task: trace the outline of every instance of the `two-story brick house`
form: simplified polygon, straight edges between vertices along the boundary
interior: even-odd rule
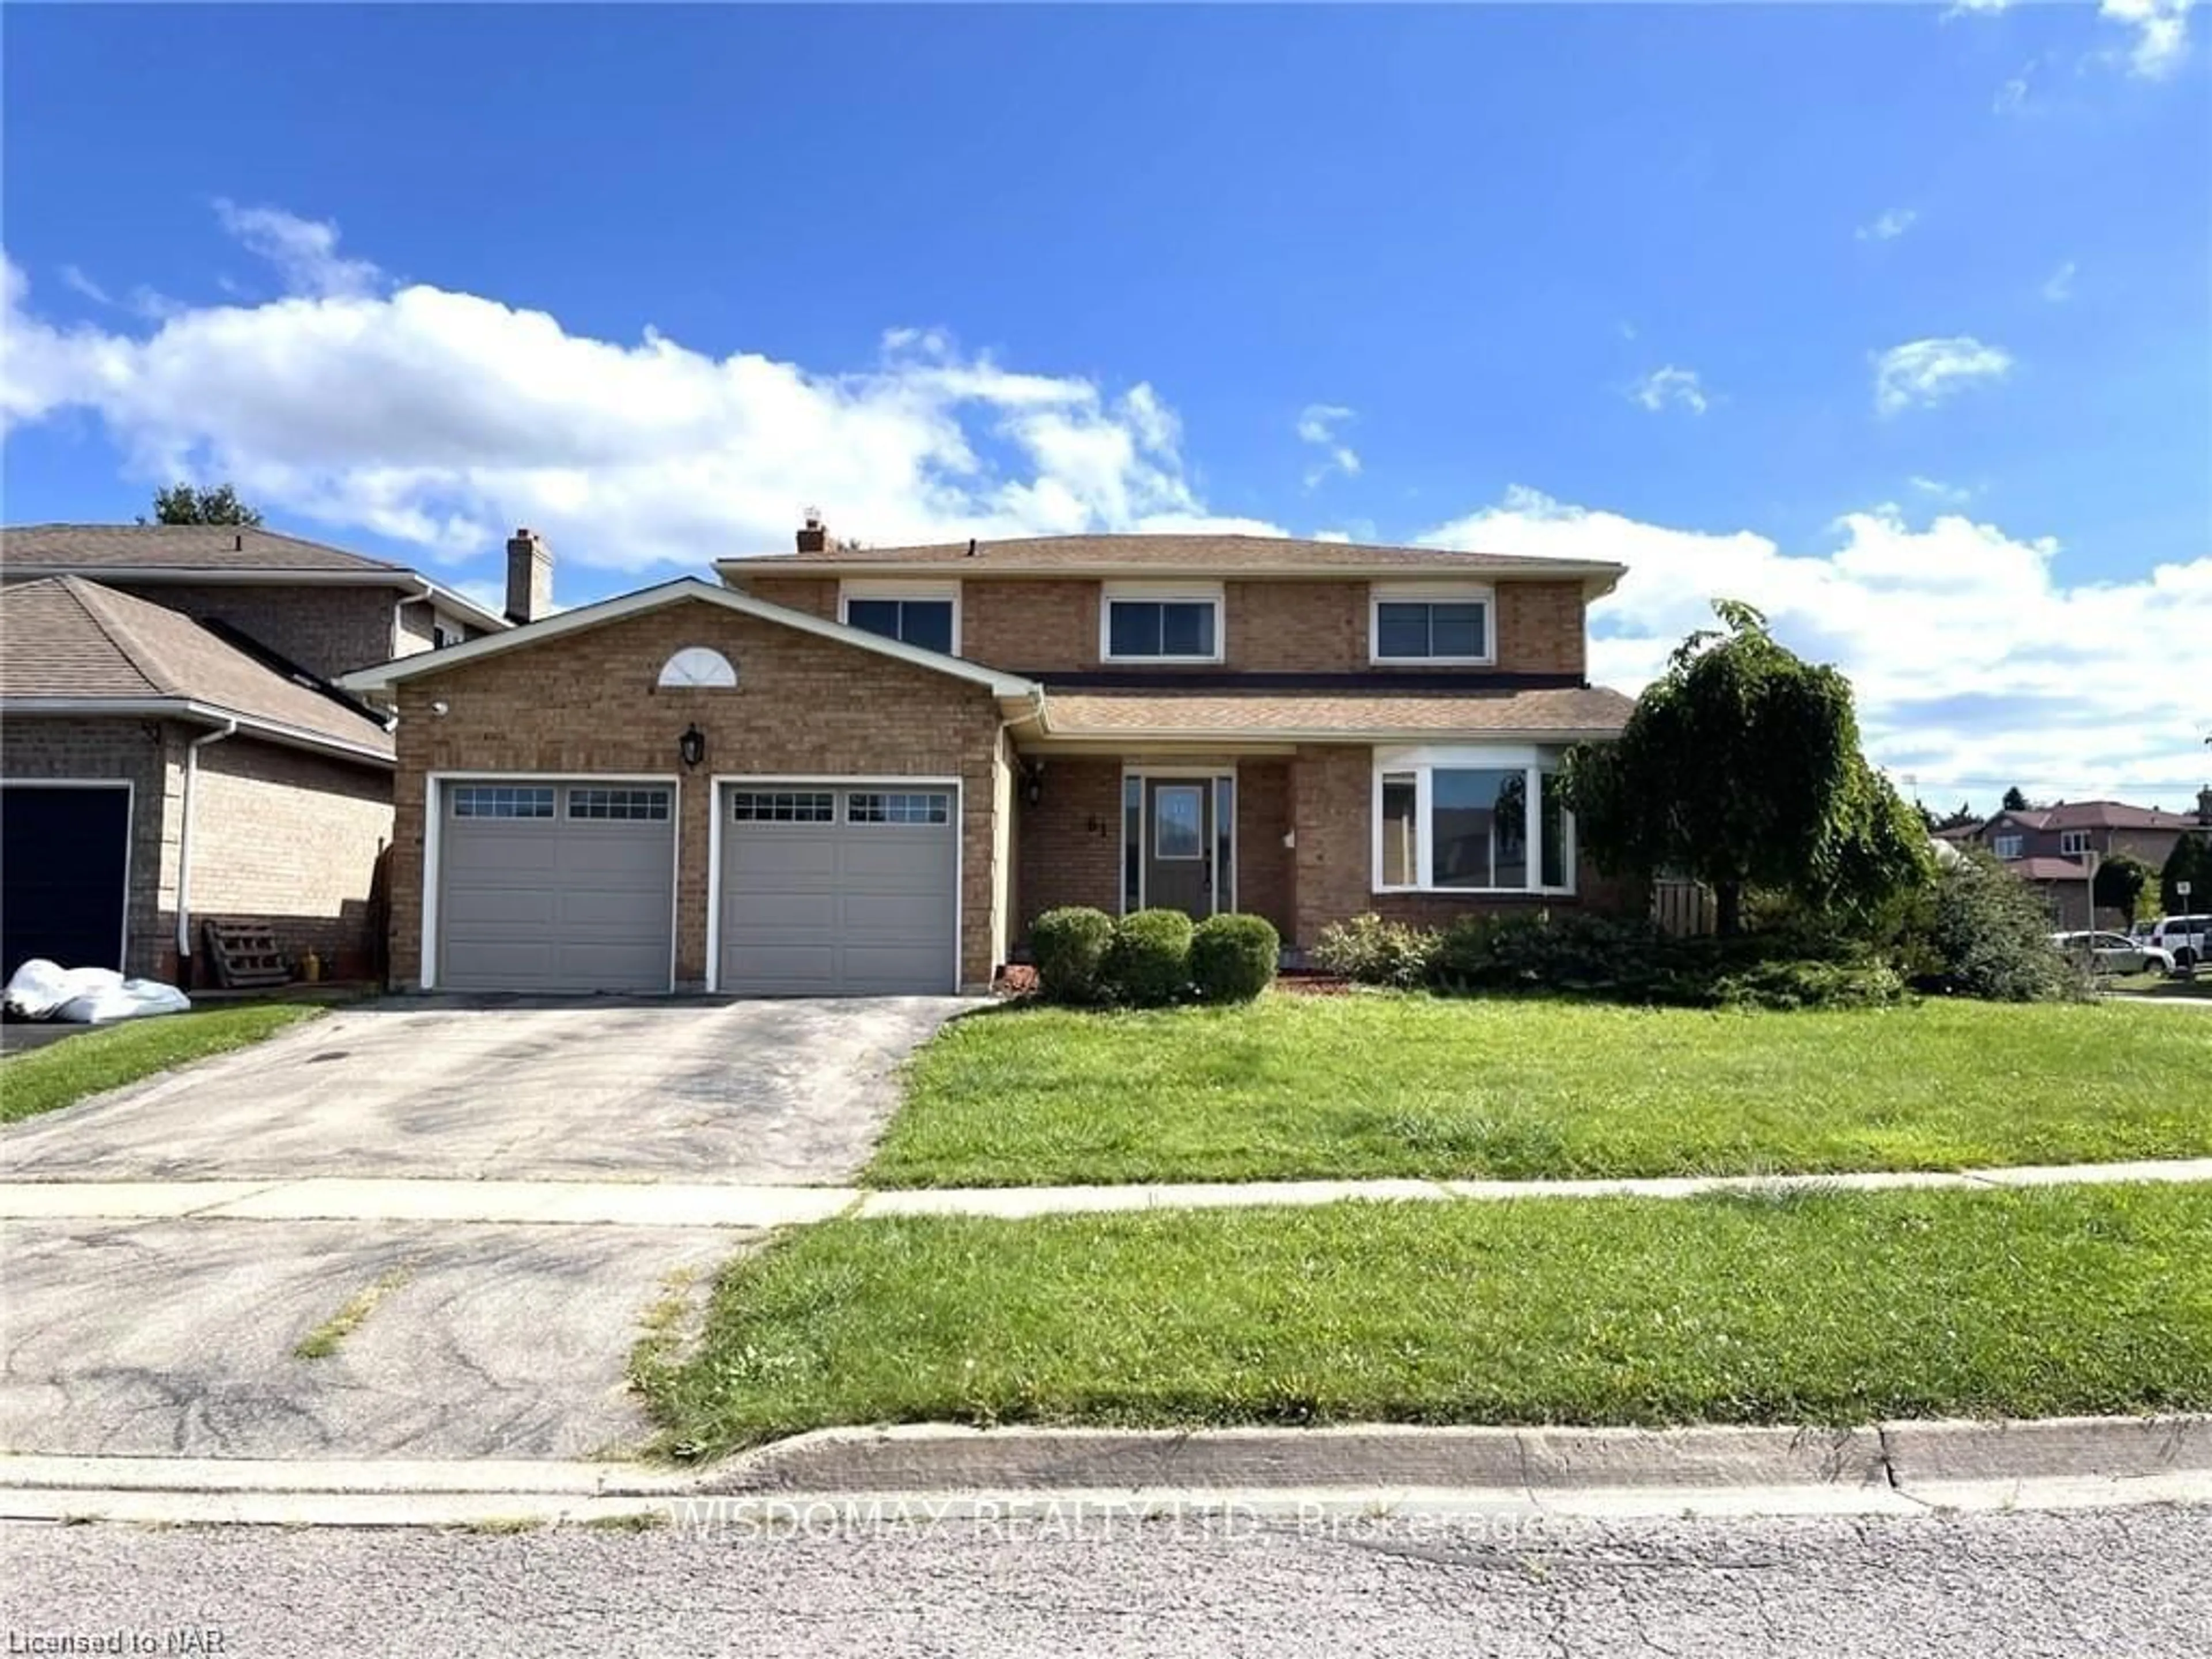
[[[336,972],[362,972],[377,952],[369,916],[372,882],[392,830],[392,740],[385,718],[333,684],[343,671],[504,629],[507,620],[405,568],[255,527],[44,525],[0,531],[0,977],[32,956],[190,981],[196,916],[231,915],[270,921],[288,953],[315,952]]]
[[[795,553],[720,561],[721,586],[686,579],[585,607],[501,636],[347,676],[349,688],[395,706],[398,775],[391,955],[396,981],[440,988],[704,989],[763,994],[944,991],[985,985],[1040,912],[1061,904],[1258,912],[1302,950],[1329,923],[1368,909],[1431,922],[1476,910],[1611,899],[1578,855],[1553,780],[1566,744],[1618,733],[1631,703],[1586,681],[1584,608],[1620,579],[1614,564],[1216,535],[1071,537],[873,550],[840,549],[811,520]]]
[[[2119,854],[2131,854],[2157,871],[2163,868],[2183,835],[2212,836],[2212,787],[2200,793],[2197,814],[2191,815],[2107,800],[2060,803],[2046,807],[2002,811],[1987,820],[1952,833],[1950,838],[1984,846],[2022,879],[2036,886],[2051,908],[2056,927],[2071,931],[2126,922],[2109,908],[2093,913],[2090,900],[2090,855],[2100,862]]]

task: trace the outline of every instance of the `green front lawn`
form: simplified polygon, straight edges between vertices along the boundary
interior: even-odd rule
[[[74,1036],[49,1046],[0,1059],[0,1122],[10,1122],[52,1110],[194,1060],[257,1042],[290,1025],[325,1012],[325,1006],[307,1001],[230,1006],[134,1020]]]
[[[823,1426],[915,1421],[1131,1425],[1346,1423],[1858,1423],[1887,1417],[2122,1413],[2212,1408],[2212,1190],[2142,1186],[1676,1200],[1610,1199],[1080,1215],[1012,1222],[967,1218],[841,1220],[796,1231],[730,1268],[714,1293],[699,1347],[673,1364],[642,1344],[634,1370],[678,1455],[710,1455]]]
[[[1250,1008],[1107,1014],[1024,1006],[957,1020],[915,1058],[906,1101],[866,1175],[872,1185],[942,1186],[1390,1176],[1528,1178],[1948,1168],[2203,1156],[2212,1152],[2212,1023],[2181,1011],[2106,1004],[2020,1006],[1942,1001],[1882,1011],[1782,1013],[1654,1010],[1534,999],[1446,1000],[1377,994],[1331,998],[1272,994]]]

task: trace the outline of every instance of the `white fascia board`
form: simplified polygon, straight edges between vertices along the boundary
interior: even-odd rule
[[[556,614],[542,620],[437,651],[420,653],[341,676],[336,684],[350,691],[379,691],[399,682],[437,673],[499,653],[540,645],[559,636],[690,601],[702,602],[984,686],[1000,698],[1035,697],[1041,690],[1035,682],[869,633],[692,577],[685,577]]]

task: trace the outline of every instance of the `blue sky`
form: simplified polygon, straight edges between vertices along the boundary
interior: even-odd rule
[[[1788,637],[1855,673],[1875,754],[1932,797],[1989,796],[2014,777],[2045,793],[2186,800],[2207,771],[2208,698],[2170,672],[2212,628],[2212,57],[2178,0],[2083,6],[1137,10],[9,8],[4,15],[7,520],[128,519],[162,477],[232,477],[282,526],[486,584],[509,524],[547,530],[569,605],[733,552],[781,548],[805,504],[862,540],[1200,523],[1624,558],[1635,572],[1600,619],[1599,676],[1632,689],[1716,592],[1764,603]]]

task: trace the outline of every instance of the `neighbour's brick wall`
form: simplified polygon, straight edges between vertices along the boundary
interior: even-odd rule
[[[1601,877],[1586,858],[1577,863],[1577,896],[1531,895],[1376,894],[1372,890],[1372,750],[1357,745],[1301,746],[1291,769],[1291,795],[1297,844],[1295,854],[1296,944],[1310,950],[1324,927],[1365,911],[1422,927],[1441,927],[1470,915],[1574,908],[1633,913],[1644,901],[1638,884]]]
[[[371,898],[379,859],[392,836],[392,774],[239,736],[208,745],[199,750],[193,787],[190,895],[196,956],[201,951],[199,923],[208,918],[252,920],[272,925],[279,950],[295,963],[310,950],[320,957],[326,979],[368,976],[378,953],[371,929]]]
[[[839,585],[836,580],[799,577],[752,578],[744,585],[744,591],[763,601],[835,621],[838,617]]]
[[[1030,925],[1043,912],[1065,906],[1088,906],[1117,915],[1121,908],[1121,862],[1122,766],[1120,758],[1045,757],[1041,799],[1034,807],[1023,799],[1017,804],[1016,908],[1018,943],[1025,945]]]
[[[996,704],[985,688],[699,602],[686,603],[428,674],[398,687],[397,815],[391,872],[391,978],[400,986],[420,983],[424,803],[430,770],[661,774],[678,771],[677,738],[695,721],[708,740],[706,763],[681,792],[678,858],[678,981],[691,988],[705,981],[712,775],[958,776],[963,781],[962,982],[980,988],[990,978],[1007,873],[993,837],[994,754],[1000,723]],[[654,682],[669,655],[690,645],[718,649],[738,666],[738,690],[659,689]],[[434,700],[449,705],[443,718],[430,712]]]
[[[168,805],[179,753],[178,728],[144,720],[27,717],[10,714],[0,725],[0,775],[15,781],[53,779],[125,781],[131,786],[125,972],[173,981],[177,969],[174,944],[175,818]]]
[[[198,618],[216,617],[305,668],[327,678],[389,659],[398,647],[398,593],[389,587],[368,586],[149,583],[138,585],[113,583],[119,590]]]
[[[1236,874],[1236,899],[1238,910],[1262,916],[1273,924],[1286,945],[1293,939],[1297,927],[1294,852],[1283,845],[1284,835],[1291,829],[1291,763],[1286,760],[1245,760],[1237,764],[1236,848],[1241,867]]]

